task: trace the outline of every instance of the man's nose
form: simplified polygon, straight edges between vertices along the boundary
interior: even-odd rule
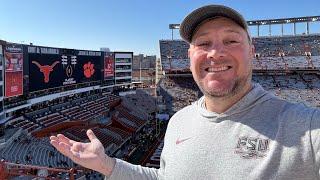
[[[208,48],[207,58],[210,59],[218,59],[225,56],[226,54],[225,49],[223,45],[224,44],[218,43],[214,43],[216,44],[211,45],[209,49]]]

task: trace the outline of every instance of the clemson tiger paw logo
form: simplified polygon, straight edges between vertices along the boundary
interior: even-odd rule
[[[95,72],[94,68],[94,64],[93,64],[90,62],[86,63],[88,64],[84,64],[83,69],[84,67],[84,74],[86,78],[90,78],[94,73]]]

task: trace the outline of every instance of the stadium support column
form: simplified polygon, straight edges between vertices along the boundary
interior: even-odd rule
[[[271,24],[269,24],[269,36],[271,36]]]
[[[260,32],[259,28],[260,29],[259,27],[261,26],[257,25],[257,35],[259,38],[259,30]]]
[[[283,24],[281,24],[281,33],[283,37],[284,31]]]
[[[160,130],[159,132],[158,126],[159,122],[157,121],[159,121],[158,117],[155,118],[156,124],[154,125],[156,125],[155,129],[156,127],[156,135],[155,133],[156,137],[158,137]]]
[[[306,34],[309,35],[309,22],[306,22]]]
[[[294,35],[296,35],[296,23],[294,21],[293,25]]]
[[[143,57],[142,60],[140,57],[139,59],[139,63],[140,61],[139,66],[139,77],[140,75],[139,79],[140,83],[142,82],[141,77],[142,76],[141,72],[142,74],[141,69],[141,65]]]
[[[173,39],[173,28],[172,30],[172,41]]]
[[[5,71],[5,63],[3,53],[3,47],[0,43],[0,138],[3,134],[4,135],[5,122],[4,103],[3,101],[4,97],[3,98],[4,92],[4,81],[3,79]],[[0,42],[1,44],[1,39]]]

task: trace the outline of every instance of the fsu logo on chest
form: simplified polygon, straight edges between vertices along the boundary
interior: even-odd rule
[[[235,153],[240,155],[240,157],[247,159],[253,159],[262,158],[266,156],[268,151],[269,151],[269,139],[265,139],[249,137],[240,137],[238,140],[237,145],[235,149]]]

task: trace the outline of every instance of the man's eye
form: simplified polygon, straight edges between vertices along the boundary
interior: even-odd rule
[[[233,44],[240,43],[238,41],[234,40],[230,40],[225,42],[227,43],[225,44]]]
[[[209,42],[203,42],[201,43],[200,43],[196,46],[208,46],[209,44]]]

